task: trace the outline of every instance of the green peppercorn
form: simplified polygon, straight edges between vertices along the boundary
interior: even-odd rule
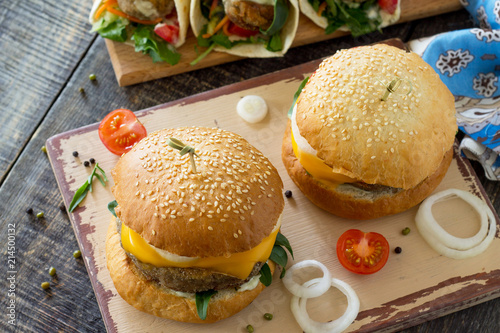
[[[84,94],[85,92],[85,91],[83,87],[80,87],[79,90],[80,93]]]
[[[47,150],[45,145],[41,147],[41,151],[45,153],[47,153]]]
[[[253,333],[254,331],[254,330],[253,326],[249,324],[249,325],[246,326],[246,329],[248,333]]]
[[[54,267],[50,267],[49,270],[49,275],[51,276],[55,276],[56,274],[56,269]]]
[[[41,288],[45,290],[50,288],[50,283],[45,281],[46,282],[42,282],[41,284]]]
[[[45,212],[41,211],[37,213],[36,216],[38,218],[43,218],[44,217],[44,213]]]
[[[403,229],[402,232],[403,235],[408,235],[410,232],[411,231],[409,227],[407,227]]]
[[[273,319],[273,315],[270,313],[265,313],[264,316],[265,319],[270,321],[271,320]]]
[[[96,75],[95,74],[91,74],[90,73],[89,78],[91,81],[95,81],[96,79]]]
[[[77,250],[73,252],[73,257],[76,258],[80,258],[81,256],[81,251],[79,250]]]

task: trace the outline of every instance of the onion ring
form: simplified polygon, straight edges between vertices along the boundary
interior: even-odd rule
[[[312,320],[309,316],[306,308],[307,298],[300,298],[296,296],[293,296],[291,302],[291,310],[300,327],[307,333],[325,332],[332,333],[338,333],[344,331],[356,318],[359,312],[360,302],[358,297],[354,290],[346,283],[338,279],[332,278],[330,284],[341,291],[347,298],[348,303],[347,308],[342,316],[335,320],[323,323]],[[301,286],[308,288],[313,287],[321,282],[322,278],[316,278],[306,282]]]
[[[490,208],[485,202],[468,192],[456,189],[450,189],[435,194],[427,198],[420,206],[415,218],[417,228],[424,239],[435,251],[442,255],[455,259],[463,259],[472,257],[484,252],[491,243],[494,238],[496,229],[496,223],[495,218]],[[462,238],[456,237],[450,234],[439,225],[432,214],[431,207],[436,202],[450,197],[451,196],[456,196],[467,202],[477,211],[481,218],[481,225],[480,229],[474,236],[467,238]]]
[[[288,269],[285,275],[282,280],[286,288],[295,296],[305,298],[311,298],[320,296],[326,292],[330,288],[332,279],[331,274],[327,268],[323,264],[318,261],[314,260],[305,260],[295,264]],[[302,268],[310,266],[314,266],[320,268],[323,272],[323,277],[318,279],[314,286],[307,287],[303,285],[296,283],[293,279],[293,275],[295,271]]]

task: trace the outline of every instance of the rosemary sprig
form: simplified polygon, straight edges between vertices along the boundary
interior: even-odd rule
[[[93,170],[83,185],[76,191],[70,204],[68,210],[69,212],[73,212],[76,208],[83,200],[86,196],[89,191],[92,192],[92,186],[93,178],[96,177],[104,187],[105,187],[108,180],[103,169],[99,167],[98,163],[96,163]],[[99,170],[100,174],[96,172]]]
[[[191,166],[193,171],[193,173],[197,173],[196,165],[194,160],[194,156],[200,157],[196,154],[196,153],[194,148],[189,146],[185,144],[179,140],[171,137],[167,139],[167,144],[171,147],[180,151],[180,155],[182,156],[186,154],[187,153],[189,153],[190,157]]]
[[[400,78],[397,77],[394,79],[387,85],[380,81],[384,86],[385,86],[386,90],[383,96],[382,95],[381,101],[386,101],[391,93],[395,93],[400,87],[403,81],[405,81],[409,83],[409,89],[406,95],[410,94],[412,90],[412,85],[411,81],[407,80],[404,80]]]

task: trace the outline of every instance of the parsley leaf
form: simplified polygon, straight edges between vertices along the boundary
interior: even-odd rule
[[[212,296],[218,292],[214,290],[207,290],[209,291],[197,292],[195,295],[196,306],[198,315],[200,319],[205,320],[207,316],[208,304]]]

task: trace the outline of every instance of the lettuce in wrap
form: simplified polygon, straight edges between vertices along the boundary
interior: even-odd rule
[[[251,0],[246,1],[234,0],[192,0],[190,13],[191,25],[199,46],[208,48],[192,64],[196,63],[213,50],[220,51],[239,56],[250,57],[272,57],[283,56],[290,47],[295,36],[298,24],[299,13],[297,0]]]
[[[135,52],[142,52],[149,55],[154,62],[166,62],[175,66],[181,57],[176,48],[184,44],[189,23],[189,0],[95,0],[88,19],[92,25],[92,31],[98,32],[103,38],[126,43],[135,47]]]

